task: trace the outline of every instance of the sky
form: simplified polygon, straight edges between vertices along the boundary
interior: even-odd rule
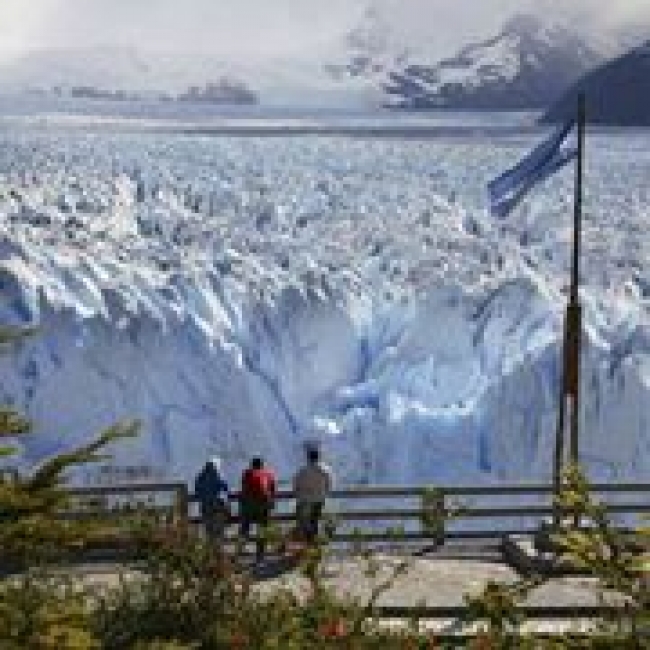
[[[363,12],[373,0],[0,0],[0,62],[35,49],[58,47],[108,45],[136,45],[145,50],[194,51],[234,60],[289,56],[326,46],[358,23]],[[633,28],[650,22],[650,0],[618,0],[614,3],[596,0],[375,0],[393,20],[398,31],[428,42],[431,50],[442,56],[453,53],[454,48],[470,40],[493,35],[512,13],[536,11],[548,16],[563,16],[569,12],[571,21],[584,29],[617,27],[623,25]]]

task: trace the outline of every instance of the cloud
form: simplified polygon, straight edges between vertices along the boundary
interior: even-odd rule
[[[33,2],[26,2],[22,0],[0,0],[0,51],[11,52],[19,52],[35,46],[35,36],[44,32],[46,27],[45,22],[47,17],[56,5],[59,0],[37,0]]]
[[[146,49],[185,50],[201,50],[219,54],[265,56],[269,54],[296,51],[332,37],[363,9],[365,2],[353,0],[210,0],[32,0],[28,13],[23,11],[24,0],[6,0],[0,15],[0,37],[6,37],[10,31],[10,24],[22,26],[24,34],[31,33],[31,38],[22,38],[19,43],[26,47],[81,46],[116,44],[137,45]]]
[[[199,51],[233,59],[295,55],[334,40],[357,22],[371,0],[30,0],[0,0],[0,49],[25,51],[33,48],[128,44],[150,49]],[[376,0],[391,16],[391,23],[406,36],[429,43],[431,51],[442,55],[451,53],[462,43],[494,33],[515,12],[535,11],[560,19],[569,15],[572,22],[584,29],[609,30],[627,26],[650,25],[650,3],[646,0],[623,0],[606,4],[601,0],[526,0]]]
[[[620,0],[615,3],[605,3],[601,0],[572,0],[568,2],[564,0],[540,0],[531,7],[532,10],[549,19],[556,17],[560,20],[569,21],[579,30],[589,29],[610,30],[639,25],[650,26],[650,4],[645,0]]]
[[[473,36],[493,34],[515,13],[534,13],[549,21],[568,23],[578,30],[599,31],[609,31],[633,26],[646,29],[650,36],[650,2],[646,0],[619,0],[615,3],[606,3],[600,0],[389,0],[380,0],[402,23],[404,28],[421,33],[429,32],[431,39],[462,42],[467,42],[467,35]]]

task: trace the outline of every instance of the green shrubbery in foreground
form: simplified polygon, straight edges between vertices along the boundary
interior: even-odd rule
[[[650,648],[650,601],[646,567],[641,563],[650,538],[648,529],[626,537],[612,529],[603,508],[592,502],[586,482],[576,469],[566,473],[566,488],[559,503],[565,512],[590,522],[589,529],[558,531],[555,541],[573,561],[598,578],[603,588],[613,588],[625,595],[628,604],[614,620],[602,620],[599,632],[591,637],[544,638],[522,635],[516,606],[541,579],[506,586],[490,583],[479,597],[468,598],[466,625],[475,625],[473,637],[449,642],[420,632],[417,619],[398,631],[382,627],[373,619],[374,603],[393,580],[378,584],[368,603],[351,602],[334,595],[324,586],[321,575],[324,545],[308,550],[298,562],[310,588],[301,598],[281,589],[263,597],[253,588],[248,574],[236,557],[215,553],[182,525],[170,524],[134,529],[132,539],[146,559],[139,573],[124,574],[116,587],[93,588],[67,578],[56,567],[105,533],[103,522],[65,520],[58,516],[70,504],[63,486],[66,470],[75,465],[95,461],[110,442],[135,434],[135,424],[113,426],[92,444],[49,461],[26,477],[6,477],[0,481],[0,568],[12,570],[0,582],[0,650],[193,650],[404,649],[429,649],[464,645],[475,650],[534,648]],[[28,433],[30,424],[9,408],[0,411],[0,439]],[[366,556],[369,578],[377,571],[371,553]],[[394,568],[392,579],[407,568],[407,562]],[[11,446],[0,446],[0,455],[12,454]]]

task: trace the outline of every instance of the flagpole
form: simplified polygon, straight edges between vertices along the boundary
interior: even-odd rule
[[[571,318],[571,356],[569,360],[571,364],[571,376],[574,382],[571,387],[572,401],[571,434],[569,456],[572,464],[577,465],[579,458],[579,426],[580,404],[580,362],[582,323],[582,312],[578,292],[579,286],[581,242],[582,238],[582,197],[585,126],[585,96],[581,93],[578,97],[578,150],[577,154],[574,211],[574,241],[570,306],[572,311]]]
[[[564,460],[566,407],[567,399],[571,399],[571,410],[569,452],[569,459],[572,464],[577,464],[579,460],[580,377],[580,355],[582,324],[582,311],[579,299],[580,256],[582,233],[582,193],[585,125],[585,98],[583,93],[578,95],[577,116],[577,128],[578,144],[576,162],[575,190],[573,224],[573,240],[570,293],[565,315],[562,372],[554,458],[554,490],[556,495],[560,493]],[[556,508],[554,515],[554,524],[559,525],[561,515]]]

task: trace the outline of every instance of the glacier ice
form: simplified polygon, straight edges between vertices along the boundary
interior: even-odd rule
[[[470,135],[417,139],[309,137],[265,138],[192,136],[169,133],[29,126],[13,129],[0,126],[0,318],[3,323],[38,325],[38,333],[1,358],[0,396],[34,418],[37,434],[22,442],[21,461],[27,463],[77,443],[121,417],[139,417],[144,424],[140,437],[115,449],[114,466],[148,466],[154,476],[190,478],[208,455],[222,455],[234,480],[251,454],[262,453],[286,480],[301,457],[303,440],[318,439],[343,483],[472,483],[549,477],[557,404],[560,338],[570,255],[571,174],[557,175],[506,221],[492,221],[484,212],[484,183],[530,146],[536,135]],[[581,454],[594,478],[650,479],[650,350],[647,216],[650,135],[603,133],[589,137],[582,298],[586,310]],[[80,480],[94,481],[91,469]]]

